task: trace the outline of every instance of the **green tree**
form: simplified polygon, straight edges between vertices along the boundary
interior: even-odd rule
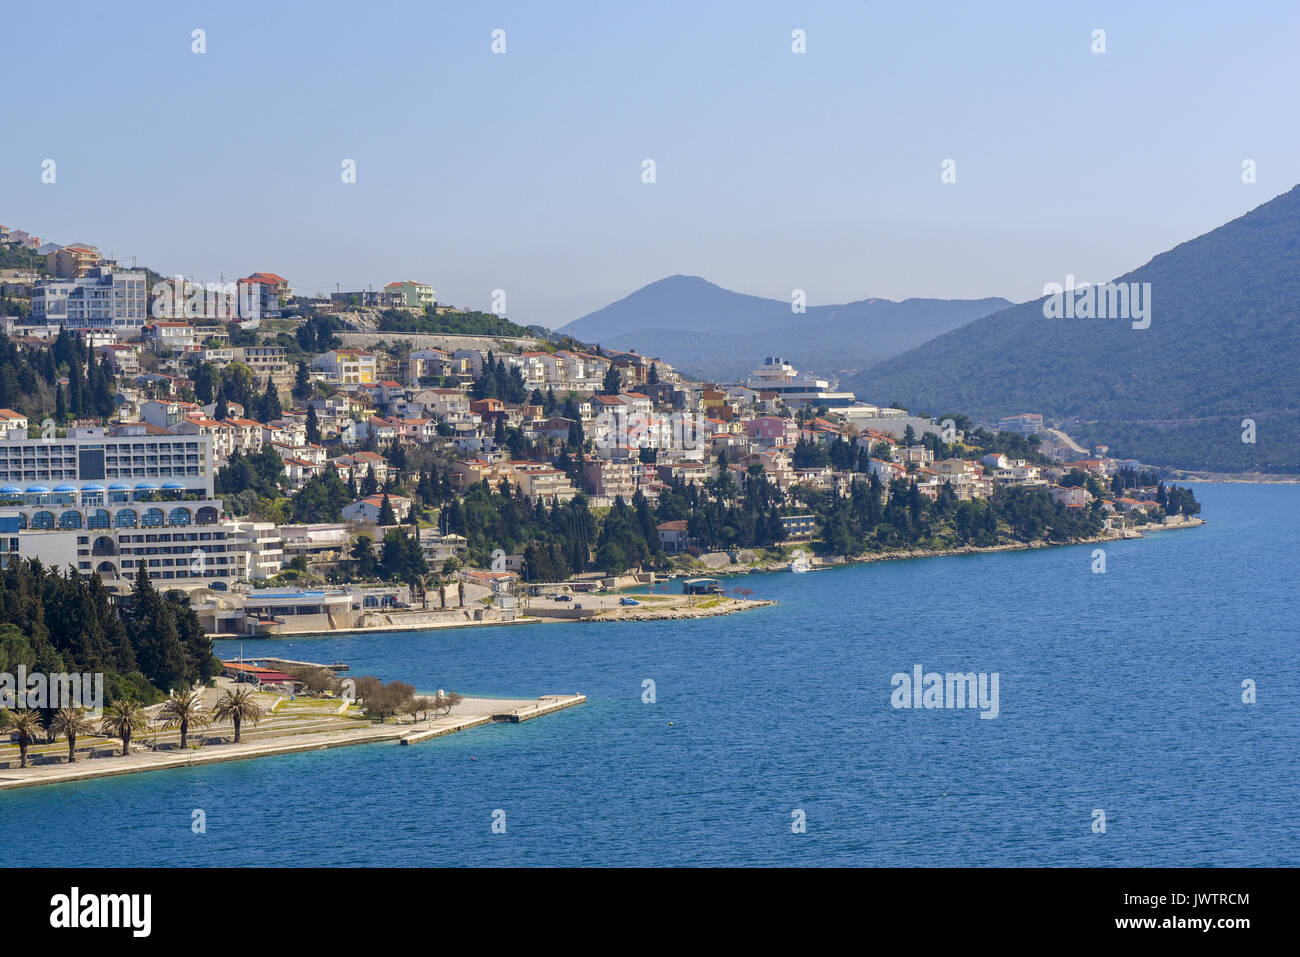
[[[314,392],[306,361],[298,361],[292,393],[294,398],[300,401],[307,401]]]
[[[314,406],[308,405],[305,419],[306,439],[309,444],[319,445],[322,439],[318,416]]]
[[[178,727],[180,731],[180,746],[182,750],[188,747],[188,734],[191,727],[205,727],[210,721],[209,716],[202,710],[202,692],[198,690],[173,690],[158,713],[158,718],[162,720],[164,728]]]
[[[55,712],[50,721],[49,731],[55,738],[64,737],[68,743],[68,763],[76,763],[76,741],[79,736],[88,736],[95,733],[97,725],[87,717],[84,709],[72,707],[64,707]]]
[[[42,722],[40,711],[35,709],[23,709],[14,711],[0,710],[0,728],[7,728],[16,733],[20,757],[20,768],[26,768],[29,745],[45,734],[45,728]]]
[[[350,551],[350,556],[354,562],[355,573],[357,577],[363,580],[375,577],[376,568],[373,550],[373,541],[369,535],[359,534]]]
[[[137,701],[127,699],[112,701],[105,710],[105,715],[101,722],[101,732],[121,739],[124,756],[129,755],[130,742],[135,735],[144,730],[148,721],[143,708]]]
[[[216,721],[232,721],[234,728],[234,743],[240,743],[242,723],[246,720],[256,726],[261,721],[262,709],[256,700],[252,688],[243,687],[233,690],[227,689],[223,690],[213,710],[213,716]]]

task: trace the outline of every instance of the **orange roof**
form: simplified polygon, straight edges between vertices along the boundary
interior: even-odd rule
[[[382,494],[376,494],[365,497],[359,501],[379,507],[382,507],[382,503],[385,496]],[[406,503],[410,501],[408,498],[402,496],[389,494],[388,497],[390,504]]]

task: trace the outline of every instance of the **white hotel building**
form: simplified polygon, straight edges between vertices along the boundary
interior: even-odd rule
[[[122,271],[107,267],[91,267],[83,277],[72,279],[59,279],[39,282],[33,287],[31,323],[37,325],[55,325],[71,329],[112,330],[122,339],[138,339],[148,319],[145,272],[141,271]]]
[[[195,584],[226,591],[235,581],[269,577],[279,571],[282,554],[278,531],[272,523],[223,521],[221,500],[215,498],[211,437],[158,435],[141,423],[108,430],[101,427],[70,429],[67,439],[29,439],[25,429],[12,429],[0,435],[0,515],[17,520],[19,555],[60,567],[72,566],[85,576],[97,571],[111,591],[128,592],[140,567],[146,567],[160,589]]]

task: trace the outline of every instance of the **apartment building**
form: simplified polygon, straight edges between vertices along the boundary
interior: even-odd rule
[[[339,349],[326,352],[312,361],[312,368],[325,373],[328,382],[340,384],[365,384],[377,382],[375,355],[367,351]]]
[[[116,375],[137,375],[140,370],[138,355],[135,348],[124,344],[109,344],[95,347],[96,358],[106,362]]]
[[[439,349],[427,348],[411,352],[406,360],[405,379],[408,385],[414,388],[437,379],[444,379],[450,376],[467,377],[472,374],[472,364],[464,357],[457,358]]]
[[[617,461],[588,457],[583,459],[583,479],[587,487],[596,497],[612,501],[616,496],[620,496],[629,501],[635,493],[637,487],[632,463],[628,461]]]
[[[564,473],[548,464],[528,461],[507,463],[511,470],[507,477],[520,490],[521,494],[533,501],[540,501],[550,505],[566,503],[576,496],[577,491]]]
[[[266,272],[258,272],[237,281],[238,301],[240,316],[244,318],[276,317],[280,315],[281,303],[292,295],[292,291],[287,280],[277,274]]]
[[[414,281],[398,281],[389,283],[384,288],[384,292],[389,295],[395,307],[399,308],[422,311],[426,306],[434,306],[436,301],[435,292],[432,286]]]
[[[141,334],[141,342],[157,353],[174,354],[195,348],[196,342],[194,330],[189,323],[182,321],[159,321],[143,326]]]
[[[37,283],[32,291],[32,322],[37,325],[50,324],[72,329],[111,330],[123,339],[138,339],[147,320],[146,279],[144,271],[120,271],[109,267],[97,266],[88,269],[80,278],[58,279]]]
[[[55,278],[79,278],[85,275],[88,270],[100,263],[100,252],[92,246],[81,244],[73,244],[58,248],[46,254],[46,268]]]
[[[1009,431],[1028,436],[1032,436],[1043,430],[1044,426],[1043,415],[1034,413],[1022,413],[1005,417],[999,420],[997,427],[999,431]]]
[[[232,360],[243,363],[249,367],[257,384],[262,388],[269,376],[279,389],[291,384],[297,371],[287,362],[285,348],[276,346],[243,346],[230,349]]]

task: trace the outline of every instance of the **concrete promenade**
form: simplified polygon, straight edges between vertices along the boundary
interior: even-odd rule
[[[189,748],[180,751],[176,731],[133,740],[129,756],[120,755],[120,744],[98,737],[87,743],[89,751],[114,750],[112,756],[92,758],[79,750],[76,763],[66,763],[67,744],[43,744],[29,748],[29,758],[41,761],[25,769],[18,768],[17,746],[0,745],[0,774],[0,791],[157,770],[197,766],[353,745],[388,742],[408,745],[496,721],[514,723],[581,704],[587,699],[580,694],[523,699],[464,698],[453,714],[376,725],[353,707],[344,714],[337,714],[337,702],[320,702],[314,699],[280,700],[270,712],[274,699],[268,696],[267,713],[257,727],[245,721],[239,745],[228,740],[234,734],[230,728],[191,730]],[[168,750],[155,750],[151,745],[155,740]]]

